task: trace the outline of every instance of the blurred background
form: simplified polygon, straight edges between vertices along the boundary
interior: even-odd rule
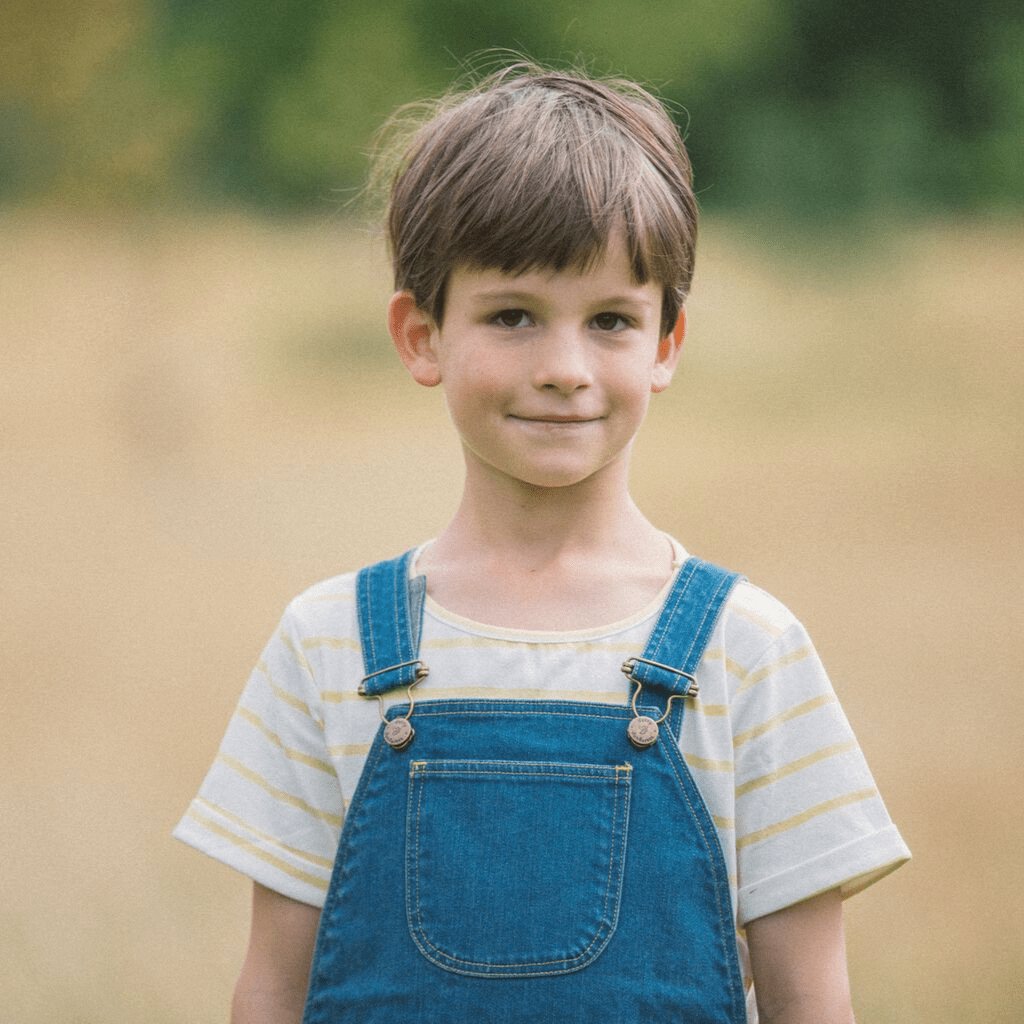
[[[0,1022],[222,1022],[244,948],[250,887],[240,876],[172,842],[168,833],[203,777],[248,672],[288,598],[315,580],[399,551],[442,527],[460,489],[460,460],[438,395],[415,388],[390,352],[382,311],[391,287],[381,241],[361,196],[373,131],[398,104],[435,94],[468,70],[506,62],[494,48],[635,77],[661,91],[685,128],[705,213],[686,353],[675,387],[657,401],[635,455],[634,495],[651,517],[699,554],[737,568],[785,600],[810,627],[915,862],[848,904],[850,962],[859,1019],[889,1024],[1018,1021],[1024,961],[1019,687],[1024,635],[1022,275],[1024,16],[1009,0],[970,5],[944,0],[675,0],[667,2],[328,0],[7,0],[0,44],[0,850]]]

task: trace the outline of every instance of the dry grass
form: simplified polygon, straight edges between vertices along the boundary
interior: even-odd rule
[[[167,834],[203,775],[249,667],[287,598],[314,579],[398,550],[441,526],[459,486],[459,465],[436,394],[417,391],[388,356],[380,313],[388,281],[366,240],[338,223],[272,224],[242,220],[93,222],[11,212],[2,219],[0,425],[3,479],[0,483],[3,861],[0,889],[0,1019],[11,1024],[221,1021],[242,950],[248,901],[245,881],[170,841]],[[917,855],[914,864],[849,904],[850,961],[861,1019],[882,1024],[1017,1021],[1024,899],[1018,878],[1024,823],[1018,792],[1024,476],[1021,237],[997,225],[922,225],[845,251],[841,242],[800,249],[708,224],[682,380],[658,402],[636,456],[635,495],[654,518],[699,553],[737,567],[787,600],[814,633],[896,819]]]

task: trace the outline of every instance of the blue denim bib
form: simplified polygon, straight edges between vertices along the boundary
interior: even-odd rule
[[[676,744],[686,697],[696,691],[693,676],[736,575],[692,558],[681,567],[642,656],[625,662],[634,696],[631,706],[555,700],[428,700],[391,707],[373,743],[344,824],[314,954],[304,1024],[537,1024],[625,1024],[661,1020],[700,1024],[743,1024],[747,1019],[726,870],[714,825]],[[418,681],[426,673],[418,654],[426,578],[408,578],[411,553],[361,571],[356,592],[366,676],[360,689],[369,698]]]

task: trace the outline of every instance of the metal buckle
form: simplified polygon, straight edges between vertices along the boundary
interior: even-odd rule
[[[415,735],[415,731],[410,722],[415,706],[413,688],[430,673],[427,665],[419,659],[376,671],[363,678],[359,687],[360,694],[366,696],[364,685],[367,679],[380,674],[413,665],[419,665],[413,680],[406,688],[406,696],[409,706],[406,714],[388,721],[385,714],[383,694],[375,694],[381,720],[385,725],[383,734],[385,742],[396,751],[404,750],[412,741]]]
[[[414,679],[410,686],[415,685],[429,674],[429,667],[420,659],[413,660],[380,669],[363,677],[359,685],[358,690],[359,694],[363,696],[368,696],[365,687],[367,681],[377,676],[414,665],[419,666]]]
[[[636,685],[630,705],[634,716],[627,727],[627,735],[631,743],[638,749],[643,750],[657,743],[659,735],[659,727],[669,716],[673,700],[694,696],[699,692],[699,688],[693,676],[676,668],[640,657],[631,657],[625,661],[620,670]],[[645,664],[656,668],[663,669],[688,680],[689,684],[683,692],[670,694],[663,714],[655,720],[639,713],[637,702],[642,690],[643,683],[632,674],[638,664]]]
[[[642,682],[634,677],[633,671],[638,664],[643,664],[667,671],[675,675],[686,679],[689,683],[688,687],[680,694],[673,694],[672,697],[696,697],[699,692],[699,685],[693,675],[671,666],[660,663],[641,657],[629,657],[621,667],[621,671],[632,681],[639,684]]]

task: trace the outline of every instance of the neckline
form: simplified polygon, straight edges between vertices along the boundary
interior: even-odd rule
[[[427,592],[424,607],[425,613],[436,621],[476,636],[492,639],[540,644],[574,642],[602,639],[627,631],[656,616],[663,606],[683,564],[689,555],[676,539],[666,534],[673,552],[672,571],[659,592],[641,608],[620,620],[592,627],[572,630],[526,630],[484,623],[451,611],[438,603]],[[410,565],[410,576],[417,575],[417,564],[422,553],[433,540],[429,540],[417,547]]]

